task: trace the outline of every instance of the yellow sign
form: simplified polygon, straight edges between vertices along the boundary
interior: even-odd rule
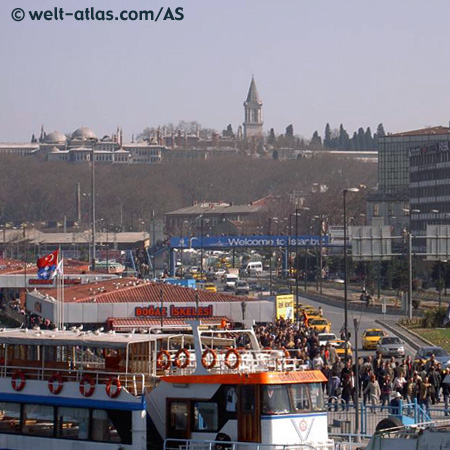
[[[277,319],[282,318],[286,320],[289,319],[293,320],[294,316],[294,296],[291,294],[287,295],[276,295],[276,315]]]

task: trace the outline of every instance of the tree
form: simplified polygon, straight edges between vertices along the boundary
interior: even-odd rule
[[[383,137],[385,136],[385,132],[384,127],[382,123],[380,123],[377,128],[377,129],[376,133],[378,137]]]
[[[366,130],[364,137],[364,149],[367,150],[372,150],[373,148],[373,140],[371,130],[369,126]]]
[[[293,138],[294,136],[294,132],[293,125],[291,124],[287,126],[286,131],[286,135],[285,133],[286,138]]]
[[[344,129],[343,124],[340,124],[339,133],[338,144],[337,148],[340,150],[350,150],[350,139],[348,134],[346,130]]]
[[[332,148],[330,147],[331,141],[331,128],[329,123],[327,123],[325,128],[323,145],[327,148]]]
[[[321,138],[318,133],[317,129],[313,134],[310,144],[311,149],[322,149],[322,142]]]
[[[273,128],[271,128],[269,134],[267,141],[269,145],[274,145],[276,141],[276,138],[275,133]]]

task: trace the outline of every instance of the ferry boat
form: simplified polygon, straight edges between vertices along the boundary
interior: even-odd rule
[[[265,445],[298,448],[300,444],[307,444],[319,449],[333,449],[333,441],[328,439],[327,416],[321,384],[327,380],[320,371],[305,371],[294,362],[284,350],[261,349],[253,330],[228,331],[205,328],[193,321],[192,332],[169,332],[163,329],[148,333],[85,332],[80,327],[69,330],[0,329],[0,448],[13,450],[106,449],[141,450],[161,448],[194,448],[196,443],[228,441],[230,446],[213,448],[231,448],[231,443],[240,442],[255,448]]]

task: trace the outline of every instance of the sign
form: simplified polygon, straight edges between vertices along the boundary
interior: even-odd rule
[[[294,296],[291,294],[287,295],[276,295],[276,315],[277,319],[280,318],[287,320],[289,319],[292,320],[294,316]]]
[[[172,237],[170,240],[170,248],[191,248],[198,249],[202,248],[206,249],[211,248],[236,248],[259,247],[285,247],[290,246],[313,247],[320,246],[320,236],[311,235],[293,236],[286,236],[282,235],[276,236],[265,235],[261,236],[214,236],[194,237]],[[328,236],[322,236],[322,245],[328,245]]]
[[[198,309],[194,306],[182,306],[170,305],[170,307],[161,307],[150,305],[146,307],[135,307],[135,317],[170,317],[174,318],[207,317],[213,317],[213,305],[203,306],[199,306]]]
[[[392,252],[391,245],[392,241],[391,236],[391,228],[388,226],[352,226],[348,228],[351,241],[352,254],[352,258],[364,261],[372,261],[387,260],[391,259]]]
[[[441,261],[450,259],[450,226],[446,225],[427,225],[426,235],[427,247],[427,254],[426,259],[430,261]]]
[[[27,279],[28,285],[33,285],[46,286],[53,287],[54,285],[54,279],[45,279],[33,278],[29,278]],[[82,278],[79,277],[75,278],[64,278],[64,284],[67,285],[72,285],[81,284],[81,279]]]

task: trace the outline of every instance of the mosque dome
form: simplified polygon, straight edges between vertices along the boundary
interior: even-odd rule
[[[46,135],[45,139],[45,143],[60,144],[61,144],[65,143],[67,139],[65,135],[59,132],[55,131]]]
[[[84,126],[83,127],[76,129],[73,133],[71,137],[72,139],[81,140],[88,140],[92,138],[96,139],[96,136],[94,132],[89,128],[88,128]]]

